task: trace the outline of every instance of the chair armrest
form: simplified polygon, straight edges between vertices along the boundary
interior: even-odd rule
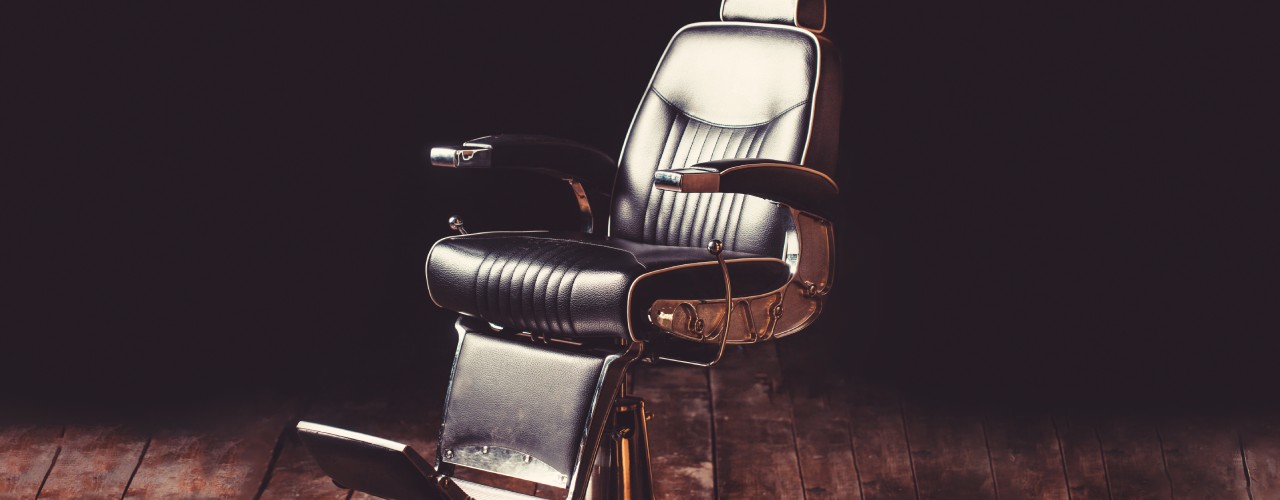
[[[764,159],[734,159],[701,163],[687,168],[656,171],[654,177],[655,188],[686,193],[741,193],[760,197],[830,220],[839,212],[838,195],[839,191],[836,182],[824,173],[804,166]]]
[[[502,134],[473,139],[459,146],[432,147],[429,154],[433,166],[470,169],[477,168],[516,169],[532,171],[558,177],[573,182],[578,182],[587,189],[607,196],[611,194],[614,180],[617,170],[617,163],[607,155],[591,147],[571,141],[547,136],[518,134]]]

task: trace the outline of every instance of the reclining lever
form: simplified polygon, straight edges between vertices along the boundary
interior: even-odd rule
[[[731,320],[733,313],[733,302],[730,276],[727,265],[722,255],[724,245],[721,240],[712,240],[708,245],[708,252],[715,257],[722,272],[724,282],[726,299],[726,310],[722,323],[718,329],[713,328],[709,330],[721,336],[715,356],[708,361],[690,360],[660,356],[657,359],[702,367],[709,367],[715,364],[722,358],[729,335]],[[696,323],[701,323],[702,319],[695,319]]]
[[[463,219],[457,215],[449,216],[448,223],[450,229],[458,232],[463,235],[469,234],[465,228]]]

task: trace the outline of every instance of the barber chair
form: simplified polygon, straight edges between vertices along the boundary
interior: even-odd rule
[[[297,431],[321,467],[339,484],[385,498],[534,498],[454,477],[459,468],[471,468],[566,489],[568,498],[651,498],[651,471],[648,457],[645,401],[628,393],[628,370],[637,362],[669,362],[709,367],[721,359],[727,344],[753,344],[797,333],[815,320],[832,283],[837,186],[831,177],[836,166],[842,76],[836,47],[822,35],[826,16],[824,0],[723,0],[720,21],[684,26],[671,40],[639,104],[618,161],[585,145],[544,136],[496,135],[429,150],[432,165],[451,168],[528,170],[561,178],[570,185],[582,211],[582,231],[469,232],[456,216],[448,222],[461,234],[437,241],[427,257],[426,278],[433,303],[461,314],[456,324],[458,340],[434,465],[405,444],[303,421]],[[588,190],[610,197],[609,227],[595,228]]]

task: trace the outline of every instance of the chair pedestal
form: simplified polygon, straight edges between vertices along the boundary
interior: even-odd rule
[[[586,498],[595,499],[615,499],[638,500],[652,498],[652,478],[648,445],[647,421],[650,415],[646,412],[644,400],[634,396],[623,396],[615,402],[594,464]]]

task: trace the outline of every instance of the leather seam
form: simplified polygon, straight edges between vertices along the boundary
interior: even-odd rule
[[[594,243],[575,240],[566,240],[554,238],[542,238],[530,236],[511,236],[511,238],[518,238],[536,240],[543,240],[559,242],[567,242],[572,244],[597,247],[620,252],[625,253],[631,257],[640,267],[647,270],[648,268],[636,257],[635,253],[624,249]]]
[[[574,288],[577,279],[582,273],[583,264],[590,260],[589,257],[579,262],[579,266],[575,266],[574,273],[570,280],[568,288],[568,299],[564,302],[566,305],[565,309],[567,314],[567,324],[570,335],[574,337],[579,337],[576,326],[576,322],[573,319],[573,305]]]
[[[675,109],[680,113],[691,119],[710,125],[723,128],[751,128],[758,127],[770,124],[789,112],[809,103],[811,99],[806,99],[788,107],[771,118],[754,124],[738,125],[731,125],[723,124],[701,118],[694,115],[688,112],[668,99],[655,88],[651,86],[650,91],[658,97],[662,101]]]
[[[555,305],[554,300],[549,300],[551,293],[551,283],[560,267],[572,260],[574,247],[566,245],[561,247],[559,252],[553,254],[547,260],[543,267],[547,272],[547,278],[541,289],[541,313],[542,319],[538,323],[545,323],[545,328],[548,332],[554,329],[563,330],[559,325],[558,321],[554,321],[553,314],[547,306],[548,301]],[[535,275],[535,288],[537,288],[536,282],[538,278]]]

